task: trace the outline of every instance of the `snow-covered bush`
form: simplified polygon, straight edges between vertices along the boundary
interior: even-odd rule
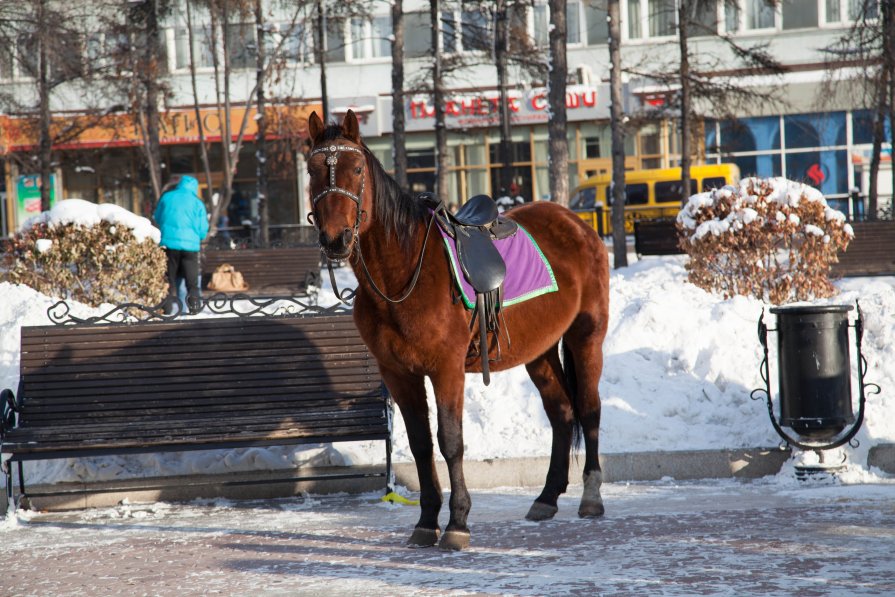
[[[748,295],[777,304],[833,295],[836,291],[829,279],[830,266],[838,261],[836,253],[846,247],[855,234],[842,213],[829,207],[822,194],[815,188],[781,178],[745,178],[737,185],[692,196],[676,218],[681,247],[690,257],[687,267],[689,281],[705,290],[722,292],[725,296]]]
[[[26,221],[19,232],[3,246],[3,267],[10,282],[27,285],[47,295],[72,299],[94,306],[104,303],[135,302],[148,305],[159,304],[167,292],[165,252],[159,245],[160,232],[149,221],[113,204],[95,204],[77,199],[62,201],[52,209]]]

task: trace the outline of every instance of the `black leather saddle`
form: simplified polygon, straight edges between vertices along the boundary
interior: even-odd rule
[[[452,214],[431,194],[427,193],[420,196],[421,200],[434,211],[439,226],[456,241],[457,254],[461,270],[475,291],[476,303],[470,327],[474,329],[477,319],[479,326],[479,352],[482,358],[483,380],[487,386],[490,382],[487,334],[491,331],[497,340],[497,358],[499,358],[499,333],[503,283],[506,276],[506,264],[493,242],[516,235],[519,225],[498,213],[497,207],[492,198],[486,195],[477,195],[469,199],[456,213]]]

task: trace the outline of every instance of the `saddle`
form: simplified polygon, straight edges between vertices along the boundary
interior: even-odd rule
[[[419,196],[426,206],[433,210],[436,220],[443,231],[456,242],[458,260],[464,275],[475,291],[476,300],[470,325],[472,331],[478,321],[479,333],[479,351],[482,361],[483,381],[487,386],[490,382],[487,334],[492,332],[496,340],[497,352],[496,360],[500,358],[499,334],[503,283],[506,276],[506,263],[492,242],[513,236],[518,230],[517,224],[499,214],[496,204],[488,195],[476,195],[464,204],[456,213],[452,214],[445,208],[444,204],[428,192]]]

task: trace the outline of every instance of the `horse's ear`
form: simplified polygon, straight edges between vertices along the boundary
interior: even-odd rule
[[[313,145],[317,145],[321,141],[325,127],[323,123],[315,111],[309,116],[308,125],[309,135]]]
[[[344,118],[342,124],[342,132],[344,137],[356,143],[360,144],[361,140],[360,141],[359,125],[355,113],[349,108]]]

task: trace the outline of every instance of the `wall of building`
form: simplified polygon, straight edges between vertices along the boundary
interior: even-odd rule
[[[708,121],[697,142],[697,160],[738,161],[744,174],[785,175],[810,181],[823,176],[817,186],[836,196],[844,196],[852,186],[859,186],[868,148],[861,126],[861,99],[850,92],[861,70],[837,69],[837,81],[831,83],[824,50],[848,29],[849,0],[786,0],[770,14],[752,14],[755,2],[739,0],[736,19],[718,3],[718,32],[731,34],[743,45],[767,43],[770,53],[792,70],[781,77],[743,75],[724,42],[714,36],[696,36],[690,41],[694,63],[757,88],[777,90],[779,102],[744,107],[740,114],[754,142],[734,134],[729,125]],[[377,2],[372,19],[344,22],[339,33],[346,44],[333,41],[326,69],[330,109],[337,116],[351,106],[360,116],[365,140],[388,169],[391,165],[391,61],[387,42],[389,2]],[[454,40],[471,63],[449,79],[450,196],[459,203],[475,193],[499,193],[496,180],[498,131],[495,125],[496,70],[488,52],[465,51],[463,32],[466,16],[459,9],[454,16],[459,32]],[[605,15],[588,3],[569,0],[568,64],[573,85],[567,98],[572,182],[609,169],[608,90],[608,50],[605,40]],[[114,202],[148,214],[147,187],[138,151],[109,139],[64,149],[58,172],[64,195]],[[547,109],[542,83],[513,68],[512,72],[514,175],[528,200],[548,199],[546,140]],[[626,150],[629,168],[666,167],[678,164],[678,136],[673,119],[652,106],[657,84],[647,77],[626,75],[626,112],[642,124],[630,132]],[[663,0],[622,0],[623,64],[633,69],[670,69],[678,53],[672,17],[654,8],[663,6]],[[303,105],[308,112],[320,103],[320,69],[313,62],[310,39],[296,37],[294,56],[267,91],[274,105],[287,101]],[[413,190],[431,190],[434,174],[432,101],[424,94],[410,94],[405,104]],[[171,114],[188,114],[194,104],[182,9],[163,22],[171,92],[166,105]],[[305,200],[300,156],[292,156],[276,185],[278,192],[271,200],[275,223],[303,223]],[[172,134],[165,146],[166,173],[198,172],[195,137]],[[405,0],[410,54],[428,42],[428,1]],[[94,104],[96,94],[77,86],[63,86],[54,94],[53,109],[70,114]],[[197,46],[197,86],[199,102],[209,110],[215,99],[214,74]],[[246,67],[232,71],[230,100],[235,106],[244,102],[255,81],[254,67],[244,60]],[[241,203],[253,190],[255,159],[250,144],[242,154],[236,184]],[[525,16],[525,26],[535,39],[546,39],[546,4],[538,0]],[[426,80],[428,59],[409,57],[406,62],[407,88]],[[26,99],[34,86],[13,74],[0,82],[0,91],[13,91]],[[794,141],[787,128],[807,125],[815,129],[814,142]],[[290,16],[283,7],[273,19],[275,30],[290,36]],[[14,189],[8,189],[7,213],[13,201]],[[7,175],[28,173],[7,167]],[[15,218],[6,213],[6,230]],[[242,219],[244,209],[230,218]]]

